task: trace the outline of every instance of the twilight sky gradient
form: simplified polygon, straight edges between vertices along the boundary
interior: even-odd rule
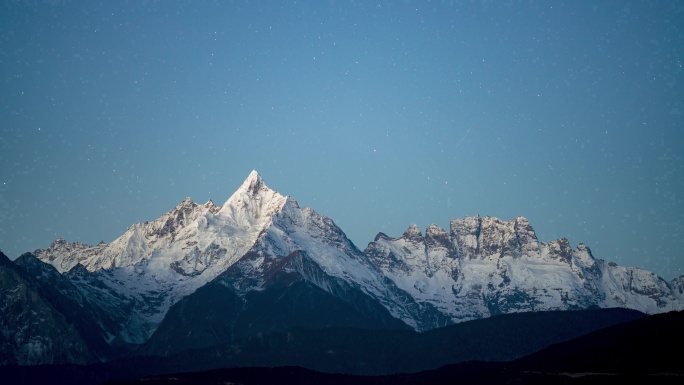
[[[2,2],[0,10],[0,247],[11,258],[49,245],[57,237],[88,243],[111,242],[133,224],[156,218],[190,196],[195,202],[223,204],[253,169],[259,170],[267,185],[332,218],[362,250],[378,231],[397,237],[412,223],[448,228],[450,219],[477,214],[505,219],[527,216],[542,242],[567,236],[573,246],[584,241],[598,258],[648,269],[668,279],[684,274],[684,4],[680,1],[572,1],[561,2],[415,1],[179,2]]]

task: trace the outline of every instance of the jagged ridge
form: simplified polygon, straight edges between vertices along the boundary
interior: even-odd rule
[[[364,251],[388,278],[422,304],[431,304],[452,322],[485,317],[502,313],[545,310],[568,310],[598,307],[626,307],[652,314],[682,308],[682,300],[663,279],[650,272],[634,267],[626,268],[594,258],[587,246],[581,243],[573,250],[566,238],[546,243],[540,242],[527,219],[520,217],[506,222],[497,218],[476,216],[452,220],[449,233],[435,225],[429,225],[424,236],[416,226],[412,224],[400,238],[391,238],[380,232]]]

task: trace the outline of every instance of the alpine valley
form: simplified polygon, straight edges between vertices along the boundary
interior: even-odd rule
[[[267,187],[255,170],[223,205],[197,204],[188,198],[156,220],[133,225],[115,241],[92,246],[58,239],[49,248],[24,254],[12,262],[0,252],[0,365],[83,364],[105,362],[132,356],[173,356],[189,351],[280,335],[289,342],[292,330],[341,330],[349,328],[413,334],[503,314],[610,308],[625,308],[652,314],[684,309],[684,275],[670,282],[637,267],[624,267],[595,258],[584,243],[573,248],[566,239],[540,243],[528,221],[522,217],[507,221],[479,216],[452,220],[448,231],[432,224],[423,232],[413,224],[396,239],[380,232],[364,251],[359,250],[330,219]]]

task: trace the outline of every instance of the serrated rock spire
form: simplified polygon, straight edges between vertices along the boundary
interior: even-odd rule
[[[248,193],[252,195],[256,195],[261,189],[269,189],[265,185],[261,176],[256,170],[252,170],[251,172],[243,183],[237,191],[243,191]]]
[[[222,207],[218,215],[229,219],[235,226],[243,228],[255,227],[262,228],[267,225],[273,215],[281,210],[283,206],[286,202],[288,198],[269,188],[268,188],[257,171],[253,170],[237,190]]]

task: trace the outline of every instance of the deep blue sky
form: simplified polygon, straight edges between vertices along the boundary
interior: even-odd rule
[[[254,168],[275,189],[332,218],[362,250],[378,231],[397,237],[413,222],[424,228],[432,222],[448,230],[449,219],[478,214],[503,218],[528,217],[542,242],[568,236],[573,246],[584,241],[598,258],[649,269],[669,279],[684,273],[684,160],[684,3],[679,1],[613,2],[393,1],[213,2],[56,2],[2,2],[0,12],[0,248],[13,259],[24,252],[46,247],[57,237],[89,243],[111,242],[132,224],[156,218],[189,196],[201,204],[210,199],[221,205]]]

